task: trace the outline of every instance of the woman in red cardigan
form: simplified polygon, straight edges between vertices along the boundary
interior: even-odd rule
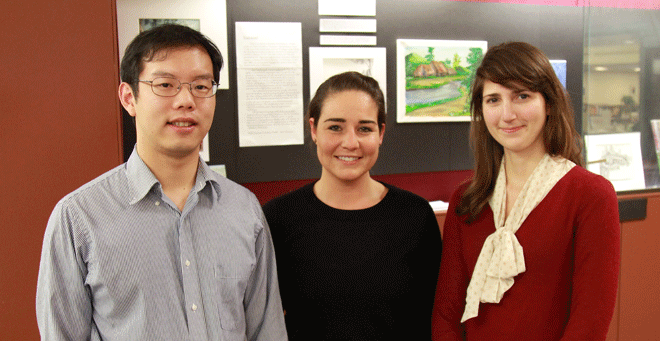
[[[620,258],[620,231],[616,193],[608,180],[584,169],[579,135],[574,126],[573,112],[567,95],[543,52],[527,43],[513,42],[496,46],[487,52],[476,74],[471,101],[472,117],[470,137],[475,159],[475,172],[472,180],[458,189],[451,198],[444,229],[444,249],[434,307],[433,340],[604,340],[612,317],[616,297]]]

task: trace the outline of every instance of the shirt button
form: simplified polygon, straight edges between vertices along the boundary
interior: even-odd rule
[[[197,308],[196,304],[192,304],[191,310],[192,309],[194,311],[198,310],[197,309]]]
[[[160,204],[159,200],[158,202],[157,200],[155,203],[156,206],[159,206]]]
[[[187,260],[185,262],[186,267],[189,267],[190,266],[190,262],[191,261]]]

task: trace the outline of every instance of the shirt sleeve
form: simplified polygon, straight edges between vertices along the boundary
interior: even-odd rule
[[[420,282],[420,302],[427,302],[427,311],[431,313],[433,306],[433,298],[435,294],[443,245],[436,216],[432,209],[428,205],[425,216],[423,231],[421,237],[421,243],[419,247],[419,261],[416,263],[421,265],[417,271],[419,275]]]
[[[426,338],[428,341],[431,330],[429,323],[431,323],[434,298],[435,294],[443,246],[437,219],[429,204],[427,207],[424,222],[423,231],[421,235],[418,255],[419,257],[416,263],[420,265],[414,268],[418,275],[418,301],[423,303],[422,307],[425,309],[427,315],[426,326]]]
[[[261,228],[258,233],[255,246],[257,263],[249,280],[244,303],[245,309],[248,341],[272,341],[287,340],[287,336],[282,305],[279,290],[277,275],[275,254],[269,228],[260,207],[256,204],[256,209],[260,218]]]
[[[587,181],[589,187],[575,193],[583,193],[581,203],[576,217],[575,242],[575,254],[571,311],[568,323],[561,341],[576,340],[604,340],[608,331],[614,309],[617,294],[620,260],[620,229],[617,197],[611,184],[606,179],[599,177],[595,180]]]
[[[288,297],[296,296],[288,293],[291,288],[286,285],[286,279],[293,277],[287,273],[288,269],[285,265],[291,264],[285,249],[282,245],[284,245],[283,227],[280,219],[286,214],[280,214],[283,204],[279,202],[272,201],[267,203],[263,207],[263,212],[265,216],[273,242],[276,255],[278,282],[283,309],[286,312],[287,307]],[[286,313],[285,314],[285,321],[286,319]]]
[[[465,298],[469,277],[466,273],[466,269],[461,256],[461,246],[459,230],[459,219],[455,213],[456,204],[460,197],[456,192],[449,205],[443,231],[443,251],[435,297],[432,322],[432,339],[436,341],[443,340],[456,341],[465,339],[460,321],[465,305]]]
[[[42,340],[89,340],[93,329],[91,294],[85,284],[87,269],[85,264],[77,251],[75,237],[79,236],[74,230],[75,224],[71,212],[60,202],[56,206],[49,219],[44,238],[37,284],[36,307],[37,321]]]

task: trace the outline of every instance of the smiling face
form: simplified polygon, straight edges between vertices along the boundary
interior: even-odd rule
[[[379,147],[382,143],[385,125],[378,127],[378,107],[374,100],[367,93],[357,90],[347,90],[330,94],[323,103],[318,121],[310,117],[310,124],[312,137],[317,146],[317,154],[322,167],[322,179],[343,181],[345,182],[358,181],[370,178],[369,172],[377,160]]]
[[[137,137],[137,149],[140,157],[149,159],[160,156],[179,158],[195,155],[199,152],[200,145],[204,137],[210,129],[215,109],[215,96],[206,98],[193,97],[187,84],[183,84],[179,93],[172,97],[164,97],[154,94],[149,83],[139,82],[139,97],[136,96],[130,86],[126,82],[120,85],[119,93],[122,104],[131,116],[135,117]],[[158,77],[168,77],[178,79],[181,83],[186,83],[201,79],[213,79],[213,66],[207,51],[200,47],[184,47],[159,51],[151,62],[144,62],[144,68],[140,75],[140,80],[151,81]]]
[[[486,80],[483,89],[483,117],[490,135],[503,147],[505,154],[515,154],[531,158],[542,156],[545,152],[543,137],[543,131],[546,121],[546,109],[544,97],[541,93],[522,89],[510,89],[500,84]]]

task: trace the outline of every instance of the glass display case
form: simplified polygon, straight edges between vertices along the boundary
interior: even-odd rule
[[[659,165],[660,161],[660,89],[660,10],[584,6],[584,35],[582,133],[584,137],[587,165],[589,169],[610,179],[618,192],[639,191],[657,191],[660,187]]]

